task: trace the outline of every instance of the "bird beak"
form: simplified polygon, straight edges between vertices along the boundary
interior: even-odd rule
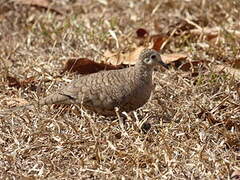
[[[164,63],[161,59],[159,62],[160,66],[161,65],[167,69],[169,69],[169,65]]]

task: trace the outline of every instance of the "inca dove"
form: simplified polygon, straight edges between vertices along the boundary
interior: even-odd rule
[[[129,112],[137,109],[145,104],[148,100],[151,94],[153,87],[152,81],[153,67],[160,64],[167,68],[167,65],[163,63],[159,54],[157,51],[150,49],[146,49],[141,52],[138,61],[135,66],[124,69],[107,71],[103,71],[96,73],[77,78],[65,87],[59,91],[40,100],[39,105],[56,104],[81,104],[86,108],[97,113],[108,116],[115,115],[115,107],[118,107],[120,111],[124,111]]]

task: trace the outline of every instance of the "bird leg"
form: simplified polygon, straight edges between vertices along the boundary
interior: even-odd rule
[[[115,111],[118,118],[120,127],[124,135],[128,136],[128,135],[124,127],[124,125],[126,122],[122,115],[122,113],[123,112],[119,112],[119,108],[117,107],[115,107]],[[121,115],[119,114],[121,113]]]

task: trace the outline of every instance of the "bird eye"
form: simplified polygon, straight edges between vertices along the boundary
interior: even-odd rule
[[[151,55],[150,59],[151,58],[152,59],[156,59],[156,55]]]

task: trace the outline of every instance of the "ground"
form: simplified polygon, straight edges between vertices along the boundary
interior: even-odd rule
[[[132,114],[128,114],[125,125],[119,124],[118,118],[108,118],[83,110],[79,110],[75,106],[60,108],[50,106],[36,107],[0,115],[0,179],[88,179],[199,179],[230,179],[233,175],[236,179],[240,174],[240,78],[216,67],[234,67],[238,72],[240,43],[239,36],[235,31],[239,31],[240,5],[239,0],[220,0],[215,2],[203,0],[166,0],[162,1],[154,0],[133,0],[129,1],[105,0],[76,0],[72,1],[62,0],[48,7],[35,6],[6,0],[1,0],[0,5],[0,109],[6,112],[15,106],[34,102],[56,90],[63,84],[68,82],[78,75],[68,72],[60,73],[67,60],[73,57],[84,57],[97,61],[103,58],[103,54],[108,50],[115,52],[121,50],[128,51],[134,46],[140,46],[135,33],[140,27],[152,34],[164,34],[170,38],[161,50],[161,54],[182,53],[187,53],[187,61],[196,63],[187,63],[194,67],[187,70],[174,67],[169,70],[158,69],[154,74],[154,82],[156,86],[151,99],[147,104]],[[214,37],[190,33],[191,29],[202,28],[221,28],[221,33]],[[118,41],[112,35],[109,30],[115,33]]]

